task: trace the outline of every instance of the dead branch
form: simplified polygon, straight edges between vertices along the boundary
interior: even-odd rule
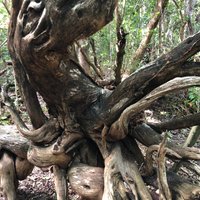
[[[106,100],[104,103],[103,109],[100,114],[103,119],[107,119],[105,124],[112,124],[119,116],[124,109],[128,106],[137,101],[146,95],[151,91],[157,87],[170,80],[176,77],[180,77],[194,75],[194,74],[198,76],[200,73],[200,67],[199,63],[186,62],[186,60],[199,51],[200,41],[200,32],[188,38],[168,53],[162,56],[155,61],[141,68],[124,80],[113,92]]]
[[[200,133],[200,128],[199,126],[196,126],[192,127],[183,145],[183,147],[192,147],[197,141],[199,137]],[[172,167],[175,172],[177,172],[181,166],[182,165],[182,161],[184,160],[182,160],[177,163],[175,163],[173,167]]]
[[[157,133],[147,125],[145,123],[134,128],[132,132],[129,133],[130,135],[143,144],[148,147],[152,145],[156,145],[160,144],[163,138],[162,136]],[[171,142],[167,142],[167,147],[180,156],[178,157],[181,158],[182,158],[194,160],[199,160],[200,158],[200,151],[198,148],[182,147],[175,145]],[[172,156],[174,155],[169,155]]]
[[[129,120],[143,110],[147,108],[156,100],[167,93],[182,89],[196,85],[200,85],[200,77],[184,77],[182,78],[176,78],[162,85],[155,89],[146,96],[140,100],[136,103],[126,108],[122,113],[118,120],[112,124],[108,135],[113,139],[117,138],[117,139],[125,137],[128,133],[128,130]]]
[[[168,130],[173,130],[177,129],[188,128],[193,126],[198,125],[200,124],[200,113],[195,113],[197,114],[192,114],[185,116],[184,116],[180,118],[176,118],[165,122],[157,123],[146,123],[158,132],[160,133],[165,131]]]
[[[151,196],[142,179],[139,171],[136,165],[133,161],[133,156],[129,157],[129,155],[126,151],[126,154],[124,149],[118,142],[112,150],[111,154],[105,159],[104,180],[104,188],[103,200],[111,199],[115,199],[115,195],[124,195],[120,191],[117,185],[113,185],[113,179],[119,178],[118,174],[121,174],[122,179],[124,180],[130,189],[133,194],[137,193],[139,197],[143,200],[152,200]]]

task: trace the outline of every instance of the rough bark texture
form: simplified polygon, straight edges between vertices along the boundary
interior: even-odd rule
[[[162,136],[146,125],[140,125],[141,112],[159,97],[175,90],[195,85],[200,85],[200,64],[186,61],[200,50],[200,32],[182,42],[172,51],[140,69],[131,75],[116,87],[113,92],[100,87],[83,71],[81,66],[77,63],[73,48],[74,42],[87,37],[96,32],[112,20],[116,0],[78,0],[70,1],[58,0],[54,1],[41,0],[37,1],[31,0],[23,0],[17,1],[13,0],[8,42],[16,78],[23,94],[28,113],[33,126],[32,130],[24,124],[7,94],[7,90],[3,90],[3,99],[21,133],[26,139],[20,136],[11,138],[4,131],[0,136],[2,160],[8,151],[12,156],[8,158],[11,171],[15,170],[16,174],[9,178],[12,183],[10,200],[15,197],[14,178],[23,179],[31,170],[33,164],[41,167],[54,166],[55,180],[58,199],[65,199],[67,195],[65,174],[68,167],[72,166],[68,174],[69,180],[77,192],[89,199],[103,199],[108,200],[117,199],[153,199],[142,177],[140,169],[147,167],[145,158],[138,145],[137,140],[142,143],[153,151],[158,151]],[[176,159],[189,159],[200,160],[200,155],[199,149],[178,147],[168,141],[162,152],[166,151],[166,155]],[[80,178],[85,169],[89,175],[88,183],[83,185],[79,183],[74,175],[75,171]],[[182,194],[182,189],[175,188],[176,193],[185,197],[190,191],[191,186],[197,196],[199,192],[199,187],[186,185],[187,190]],[[48,112],[48,117],[44,115],[37,97],[38,92],[45,101]],[[82,163],[91,167],[73,168],[74,163]],[[92,177],[93,170],[99,174],[99,178]],[[6,183],[2,186],[8,196]],[[17,169],[26,171],[25,176]],[[12,166],[16,157],[17,165]],[[103,172],[97,167],[105,167]],[[165,153],[161,161],[162,168]],[[5,173],[5,167],[0,175]],[[103,182],[101,175],[104,171]],[[130,118],[133,123],[129,124]],[[25,168],[21,167],[24,162]]]

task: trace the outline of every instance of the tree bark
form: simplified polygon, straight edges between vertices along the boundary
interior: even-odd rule
[[[114,91],[106,90],[95,83],[84,71],[77,61],[72,47],[77,40],[86,38],[99,30],[112,20],[115,7],[117,2],[113,0],[83,0],[65,1],[61,0],[49,1],[21,0],[17,2],[13,0],[8,42],[10,52],[16,77],[23,93],[28,113],[34,129],[27,127],[19,115],[7,93],[3,90],[3,99],[21,133],[26,139],[18,135],[11,140],[7,133],[0,135],[0,143],[4,151],[6,149],[12,152],[14,157],[19,157],[16,162],[19,169],[23,169],[22,164],[26,164],[26,175],[30,172],[32,165],[42,167],[53,166],[56,177],[56,186],[58,194],[58,199],[64,199],[67,195],[64,169],[72,166],[68,174],[75,190],[82,195],[88,198],[111,199],[153,199],[143,179],[140,171],[145,162],[145,157],[136,141],[138,141],[155,151],[162,140],[162,136],[146,125],[139,126],[141,112],[159,97],[175,90],[199,84],[200,64],[186,61],[192,56],[199,52],[200,46],[200,32],[188,38],[167,54],[162,56],[155,61],[138,70],[118,85]],[[198,149],[179,147],[169,142],[166,145],[166,155],[176,159],[200,159],[200,153]],[[46,104],[48,116],[43,113],[38,99],[37,92],[41,95]],[[83,179],[83,184],[77,181],[74,175],[75,171],[80,181],[83,173],[91,177],[86,185]],[[89,164],[96,168],[73,168],[74,162]],[[100,178],[95,182],[90,175],[94,172],[99,173]],[[18,179],[24,178],[22,173],[17,171]],[[194,191],[200,191],[198,187],[194,187]],[[135,122],[131,126],[130,119]],[[11,157],[11,167],[13,167],[13,161]],[[98,168],[101,164],[104,170]],[[118,128],[114,129],[117,123]],[[13,178],[9,179],[14,182]]]

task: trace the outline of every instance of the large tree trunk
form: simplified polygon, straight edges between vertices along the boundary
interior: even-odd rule
[[[58,199],[65,199],[67,195],[65,174],[67,167],[72,166],[68,174],[73,187],[80,194],[90,199],[153,199],[155,194],[151,194],[145,184],[145,180],[153,185],[155,183],[151,179],[143,179],[140,169],[144,165],[148,170],[146,176],[151,177],[153,173],[152,166],[149,160],[152,151],[158,151],[161,158],[165,157],[165,151],[161,151],[158,145],[162,140],[161,136],[152,129],[138,126],[141,122],[141,112],[157,99],[163,95],[176,90],[185,88],[195,85],[200,85],[200,64],[186,61],[200,50],[200,33],[188,38],[173,50],[150,64],[137,71],[125,80],[113,91],[106,90],[95,83],[84,71],[76,61],[72,46],[77,40],[85,38],[96,32],[112,20],[116,4],[116,0],[81,0],[67,1],[23,0],[17,1],[13,0],[8,42],[10,52],[13,62],[16,78],[22,90],[28,113],[33,126],[31,131],[22,121],[7,94],[6,87],[3,91],[4,102],[10,112],[20,132],[27,140],[21,143],[22,147],[26,149],[24,156],[19,149],[13,149],[8,140],[0,136],[3,149],[11,151],[13,155],[40,167],[54,166],[55,179]],[[173,144],[166,143],[167,154],[176,159],[200,159],[199,149],[179,148],[179,153]],[[191,186],[194,190],[187,189],[183,195],[182,188],[171,189],[172,194],[176,196],[180,194],[187,199],[200,193],[200,188],[196,186]],[[99,177],[94,181],[91,176],[91,168],[83,166],[82,171],[73,164],[78,162],[93,166]],[[74,177],[75,171],[78,175],[86,170],[88,174],[88,184],[81,185],[76,179],[82,176]],[[146,146],[154,145],[148,152],[147,162],[136,141],[142,142]],[[37,92],[41,95],[45,102],[48,110],[48,117],[44,114],[38,101]],[[166,180],[160,180],[161,188],[167,191]],[[163,161],[158,163],[158,168],[163,170],[164,159],[159,159]],[[164,170],[158,173],[167,175]],[[97,167],[104,167],[104,173],[101,169]],[[102,174],[104,174],[104,180],[102,181]],[[162,196],[166,197],[164,191]],[[80,192],[80,187],[84,188]],[[104,190],[102,185],[104,181]]]

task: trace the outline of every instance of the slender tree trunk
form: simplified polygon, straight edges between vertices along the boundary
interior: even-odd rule
[[[152,17],[149,22],[147,26],[145,35],[140,43],[140,44],[138,48],[133,55],[132,60],[132,65],[131,72],[135,71],[137,69],[138,65],[143,57],[146,49],[150,41],[153,34],[153,30],[156,28],[162,14],[166,6],[167,6],[168,0],[158,0],[155,10]]]

